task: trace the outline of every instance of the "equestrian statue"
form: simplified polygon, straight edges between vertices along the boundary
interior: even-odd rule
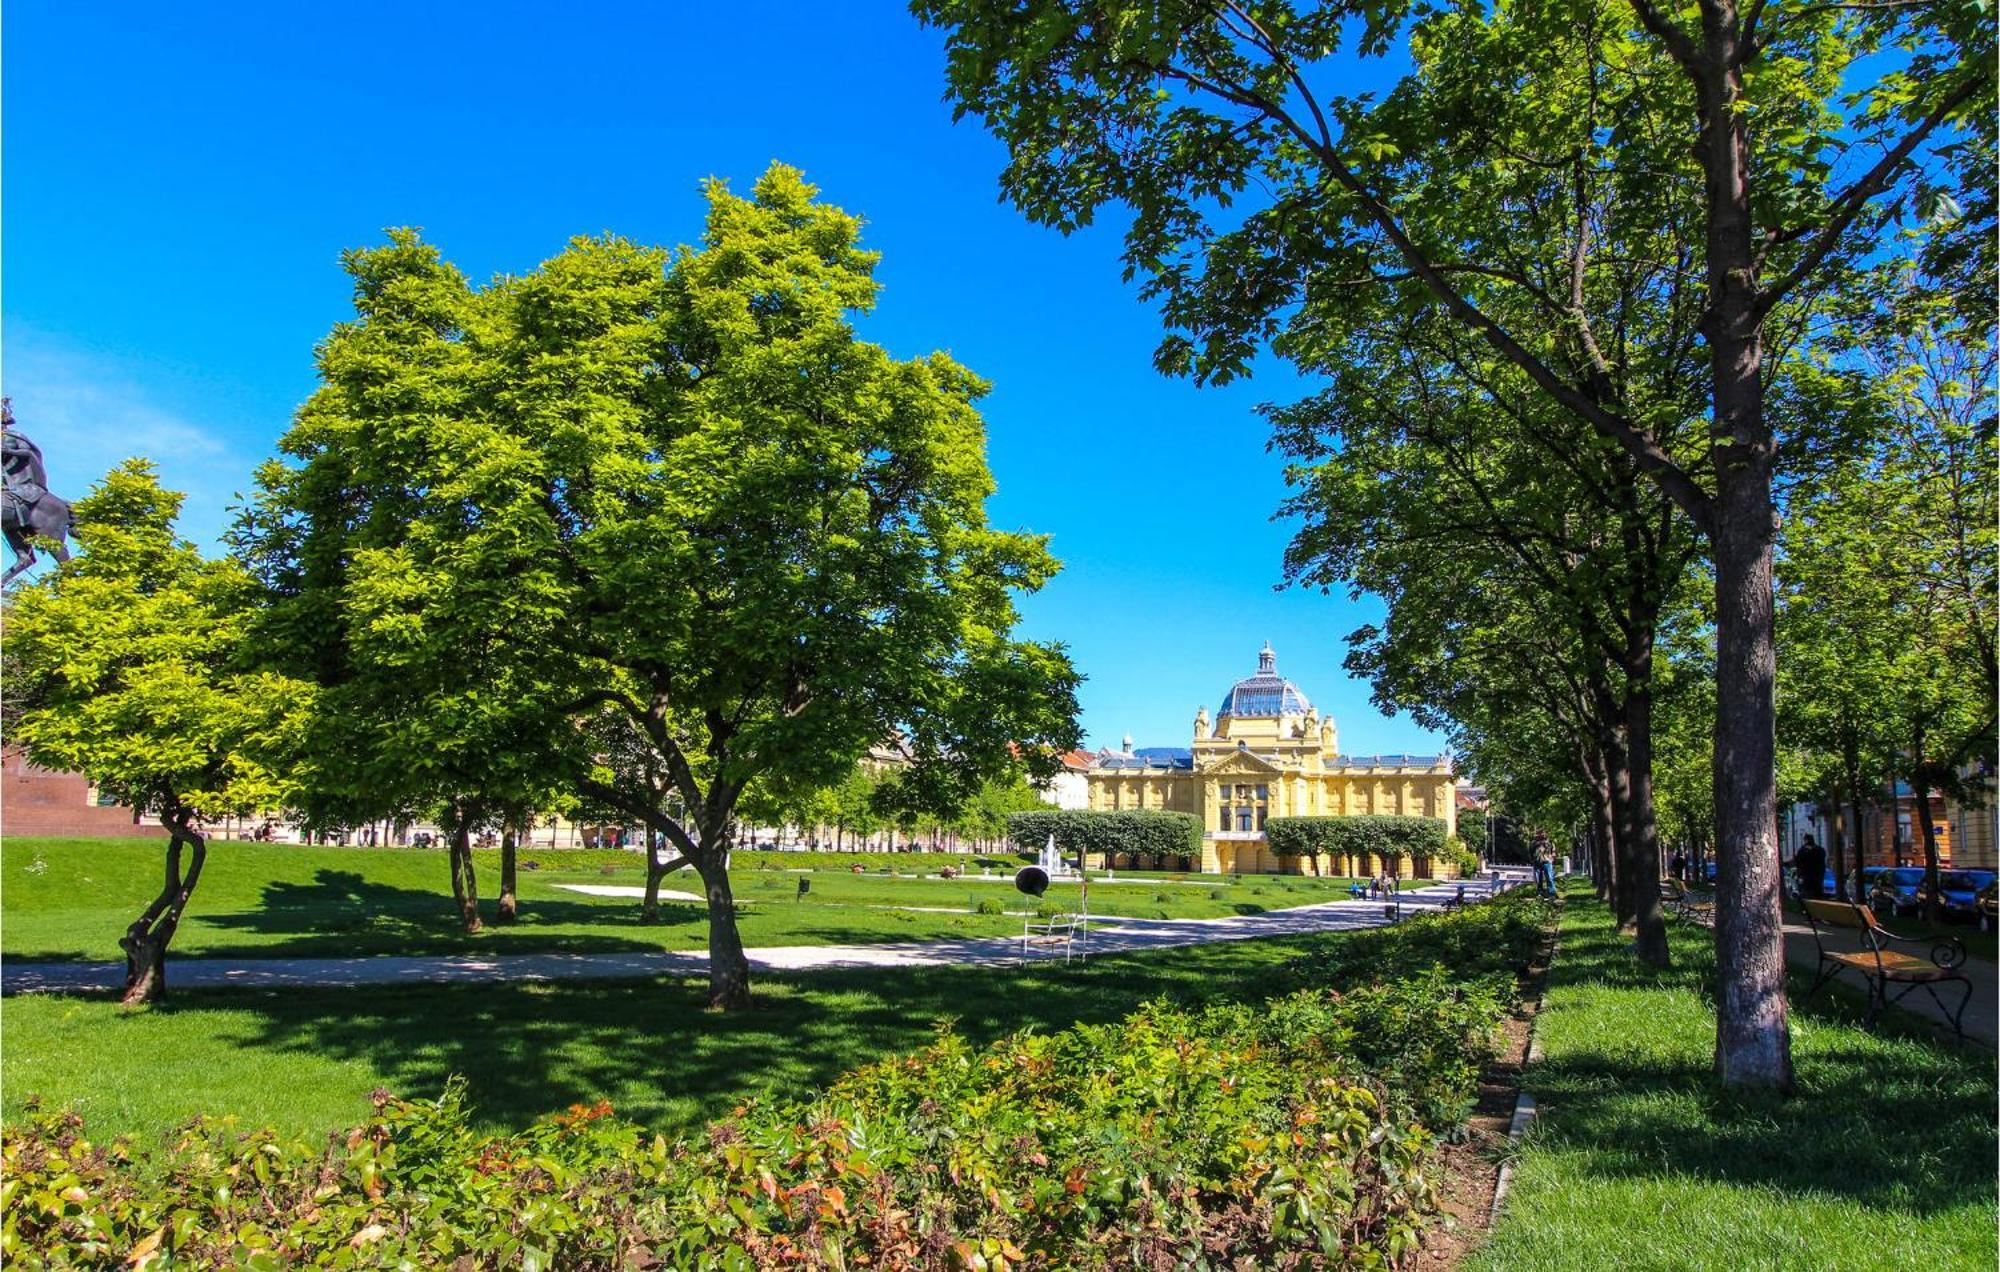
[[[72,515],[70,503],[48,491],[45,467],[39,448],[16,429],[10,399],[0,398],[0,472],[4,472],[4,501],[0,503],[0,530],[16,559],[0,579],[3,587],[38,561],[33,540],[39,537],[51,541],[57,562],[66,562],[70,557],[65,542],[71,531]]]

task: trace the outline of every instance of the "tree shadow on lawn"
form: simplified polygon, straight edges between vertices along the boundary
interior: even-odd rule
[[[663,907],[660,925],[641,925],[637,902],[610,905],[537,896],[521,902],[516,923],[503,926],[494,923],[496,902],[489,899],[480,907],[487,926],[481,934],[469,935],[460,930],[457,909],[450,895],[375,881],[355,872],[322,868],[311,882],[275,881],[265,884],[258,909],[191,915],[173,952],[183,956],[265,958],[527,952],[643,952],[666,947],[665,935],[675,926],[705,921],[705,910],[698,906]],[[285,939],[252,943],[230,942],[227,932],[253,933]],[[630,934],[549,930],[583,926],[629,930]]]
[[[228,1041],[247,1050],[284,1051],[366,1063],[392,1092],[413,1098],[434,1097],[453,1073],[465,1077],[477,1118],[492,1128],[518,1128],[570,1104],[608,1098],[621,1115],[668,1134],[688,1132],[749,1096],[804,1097],[854,1067],[925,1045],[943,1019],[977,1044],[1028,1026],[1049,1031],[1119,1019],[1147,1000],[1164,997],[1193,1002],[1240,993],[1301,948],[1293,941],[1267,951],[1220,949],[1205,957],[1106,958],[1087,965],[1032,964],[1026,968],[858,968],[756,978],[754,1007],[740,1012],[710,1012],[703,979],[670,977],[625,981],[522,982],[276,992],[181,992],[157,1011],[224,1011],[237,1020]]]
[[[1795,972],[1790,979],[1798,1094],[1790,1099],[1726,1091],[1712,1076],[1714,954],[1706,939],[1678,941],[1675,968],[1658,972],[1636,964],[1595,903],[1572,900],[1550,985],[1558,1012],[1593,1013],[1599,1035],[1579,1044],[1573,1023],[1550,1017],[1563,1041],[1531,1071],[1530,1086],[1544,1106],[1534,1135],[1538,1146],[1589,1155],[1595,1173],[1639,1178],[1684,1175],[1788,1193],[1844,1196],[1869,1206],[1917,1216],[1992,1201],[1995,1144],[1993,1055],[1975,1045],[1955,1048],[1936,1040],[1923,1023],[1887,1017],[1875,1036],[1860,1029],[1860,996],[1822,991],[1810,1004],[1799,1001],[1810,981]]]

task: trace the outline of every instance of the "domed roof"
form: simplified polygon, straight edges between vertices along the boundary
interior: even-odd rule
[[[1268,642],[1260,652],[1258,674],[1238,681],[1224,696],[1216,717],[1250,717],[1271,718],[1290,715],[1303,715],[1312,709],[1310,701],[1295,685],[1276,674],[1274,652]]]

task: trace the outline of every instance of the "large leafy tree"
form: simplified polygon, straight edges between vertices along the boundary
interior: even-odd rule
[[[746,1004],[749,980],[726,869],[740,802],[754,781],[786,791],[836,783],[874,743],[900,736],[913,758],[899,782],[909,804],[948,809],[1013,764],[1012,745],[1034,758],[1074,743],[1074,674],[1059,648],[1013,639],[1014,595],[1039,588],[1057,569],[1041,537],[990,528],[983,507],[993,489],[976,402],[986,384],[941,353],[904,361],[858,338],[851,322],[874,306],[874,254],[859,247],[857,219],[819,201],[797,171],[774,165],[746,199],[713,182],[702,243],[672,253],[613,238],[580,239],[533,271],[477,290],[411,234],[349,257],[362,305],[332,340],[364,351],[353,377],[332,376],[287,445],[296,463],[269,481],[279,570],[304,622],[353,609],[342,557],[355,520],[372,515],[437,526],[447,542],[392,569],[436,572],[373,610],[382,622],[424,630],[452,624],[440,597],[504,607],[511,592],[529,592],[525,621],[490,624],[497,666],[515,670],[501,719],[524,730],[523,756],[566,755],[563,729],[587,752],[576,791],[663,836],[701,875],[710,911],[710,994],[719,1007]],[[482,747],[462,771],[466,791],[484,791],[499,757]],[[457,656],[462,632],[418,650],[420,664]],[[323,501],[291,498],[323,481],[343,493]],[[398,327],[395,339],[361,340],[380,322]]]
[[[1717,1072],[1731,1085],[1791,1086],[1775,844],[1773,558],[1779,420],[1765,407],[1775,360],[1811,338],[1810,311],[1917,201],[1941,209],[1951,188],[1966,194],[1968,232],[1951,237],[1963,296],[1991,311],[1992,28],[1979,6],[1949,1],[1831,6],[1810,0],[1563,0],[1491,7],[1270,0],[916,0],[917,13],[948,30],[949,94],[1009,145],[1003,190],[1033,218],[1068,230],[1115,201],[1133,209],[1126,256],[1172,327],[1157,359],[1164,370],[1220,380],[1243,372],[1263,342],[1313,368],[1341,355],[1364,361],[1412,308],[1447,314],[1506,371],[1503,394],[1528,393],[1619,446],[1704,535],[1714,563],[1717,701],[1714,777],[1719,851]],[[1340,52],[1351,43],[1362,56],[1405,55],[1413,68],[1382,98],[1344,94]]]
[[[182,496],[160,488],[148,463],[132,461],[110,473],[76,508],[77,554],[55,574],[11,595],[6,618],[6,680],[12,737],[39,765],[82,772],[107,796],[159,818],[168,833],[161,890],[119,940],[127,959],[124,1003],[161,1000],[167,991],[165,955],[198,884],[208,852],[203,823],[225,815],[254,813],[285,806],[311,693],[301,683],[242,665],[243,636],[256,594],[255,584],[233,561],[205,559],[194,545],[173,533]]]
[[[466,280],[406,231],[381,248],[346,253],[357,320],[338,326],[316,351],[322,386],[302,408],[280,447],[300,463],[270,462],[260,472],[261,493],[235,532],[236,549],[268,588],[254,640],[268,662],[321,685],[298,804],[309,823],[339,826],[381,818],[433,817],[446,829],[452,889],[461,921],[469,933],[482,927],[471,846],[475,832],[497,825],[506,833],[499,918],[512,920],[514,826],[560,799],[582,766],[581,740],[560,707],[580,668],[561,659],[555,633],[570,622],[546,552],[554,543],[532,467],[531,445],[488,407],[491,368],[476,353],[473,327],[485,319]]]

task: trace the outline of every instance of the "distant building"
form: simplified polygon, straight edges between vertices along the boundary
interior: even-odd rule
[[[1334,720],[1321,717],[1305,694],[1277,673],[1274,653],[1268,643],[1260,653],[1257,674],[1237,682],[1225,693],[1212,726],[1205,706],[1196,714],[1191,748],[1134,747],[1128,734],[1120,750],[1101,750],[1088,774],[1089,807],[1095,810],[1160,809],[1195,814],[1205,826],[1199,868],[1206,872],[1276,873],[1301,871],[1308,863],[1280,858],[1268,849],[1264,830],[1269,817],[1386,814],[1437,818],[1451,835],[1456,829],[1455,781],[1451,756],[1405,755],[1343,756]]]
[[[1089,772],[1096,759],[1091,753],[1074,749],[1059,756],[1061,767],[1055,775],[1036,784],[1037,793],[1048,803],[1063,810],[1086,810],[1089,806]]]
[[[103,799],[82,774],[46,769],[31,763],[20,748],[10,745],[0,748],[0,837],[32,836],[65,837],[150,836],[166,834],[156,819],[142,818],[132,810]]]

